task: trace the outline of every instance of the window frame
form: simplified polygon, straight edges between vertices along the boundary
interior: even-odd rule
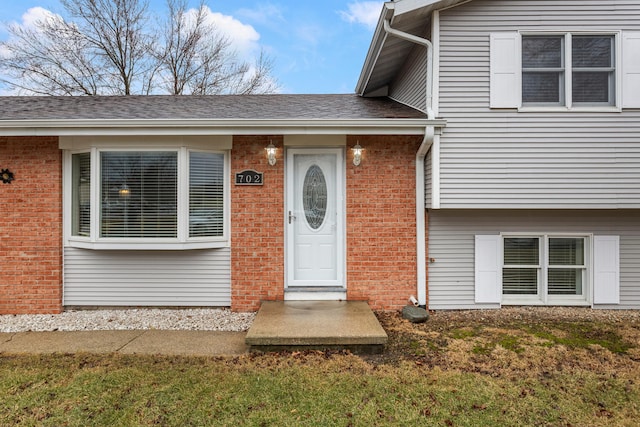
[[[123,250],[185,250],[230,247],[230,161],[229,150],[197,146],[194,147],[164,143],[152,146],[140,145],[135,146],[118,144],[64,150],[64,186],[65,246],[88,249]],[[101,163],[101,152],[125,152],[127,151],[136,152],[146,151],[151,152],[166,152],[173,151],[177,153],[177,237],[147,238],[123,237],[100,237],[101,211],[100,207],[102,178]],[[189,237],[189,162],[191,152],[203,152],[223,155],[223,231],[222,236]],[[88,237],[72,235],[73,205],[72,195],[73,191],[72,173],[73,165],[73,154],[90,153],[90,233]]]
[[[564,43],[563,49],[564,83],[560,88],[561,96],[564,94],[563,104],[554,103],[525,103],[523,99],[522,88],[520,87],[520,98],[518,110],[524,112],[583,111],[606,112],[622,112],[622,85],[623,75],[622,71],[621,36],[621,31],[569,31],[565,32],[543,31],[519,31],[520,40],[518,44],[519,50],[519,76],[520,86],[522,85],[523,74],[525,70],[522,64],[522,38],[529,36],[562,36]],[[573,103],[573,77],[572,36],[602,36],[613,37],[613,91],[609,96],[613,98],[610,103]]]
[[[503,305],[563,305],[586,306],[591,305],[591,294],[593,267],[593,235],[588,233],[500,233],[501,257],[499,261],[500,275],[500,294]],[[502,275],[505,268],[515,268],[519,266],[509,265],[504,264],[504,242],[506,238],[538,238],[539,266],[537,273],[538,281],[537,285],[538,291],[536,295],[508,294],[503,294],[503,280]],[[564,267],[559,265],[551,265],[549,259],[549,239],[557,239],[559,238],[583,239],[583,246],[584,252],[583,257],[584,265],[571,267],[582,271],[582,293],[578,295],[555,295],[549,293],[548,276],[549,270]]]

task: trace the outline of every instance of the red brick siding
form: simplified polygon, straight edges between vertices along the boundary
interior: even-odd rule
[[[353,167],[351,150],[347,149],[347,291],[349,300],[368,300],[373,309],[394,310],[406,305],[409,295],[416,295],[416,238],[415,155],[421,141],[421,137],[409,136],[349,136],[348,147],[352,147],[358,141],[364,149],[361,165]]]
[[[261,300],[282,300],[284,296],[284,165],[282,136],[234,136],[231,157],[232,186],[231,191],[231,227],[232,309],[238,311],[256,311]],[[264,173],[264,184],[260,186],[234,186],[234,174],[246,169],[252,169]],[[278,149],[276,165],[270,166],[267,161],[265,149],[271,139]]]
[[[409,295],[416,295],[415,157],[421,137],[397,136],[356,136],[348,138],[348,147],[354,146],[357,140],[365,149],[360,167],[353,167],[351,150],[347,149],[346,185],[347,249],[347,291],[349,300],[368,300],[373,309],[394,310],[406,305]],[[235,136],[231,158],[231,175],[245,169],[253,169],[264,172],[264,186],[232,186],[231,196],[232,278],[232,309],[239,311],[250,311],[258,309],[261,300],[284,299],[284,197],[284,163],[282,137],[256,136]],[[278,160],[275,166],[268,166],[264,149],[271,139],[278,148]]]
[[[62,156],[57,137],[0,137],[0,169],[9,169],[16,177],[11,184],[0,184],[0,265],[0,314],[49,313],[60,313],[62,305]]]

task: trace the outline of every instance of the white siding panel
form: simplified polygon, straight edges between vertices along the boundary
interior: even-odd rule
[[[475,268],[474,264],[475,252],[475,235],[497,235],[508,232],[556,233],[581,233],[605,236],[620,236],[619,254],[620,264],[620,305],[601,305],[597,308],[611,308],[640,309],[640,210],[592,210],[586,211],[562,210],[433,210],[429,212],[429,258],[435,260],[429,264],[429,309],[438,309],[499,308],[497,304],[480,305],[475,303]]]
[[[583,1],[524,0],[520,1],[485,0],[472,2],[440,12],[440,115],[447,119],[447,127],[441,139],[441,208],[527,209],[535,208],[570,209],[640,209],[640,111],[627,109],[622,112],[521,112],[490,109],[490,38],[492,33],[534,30],[565,31],[623,31],[623,34],[640,31],[640,2],[635,0]]]
[[[64,306],[229,306],[231,302],[230,283],[230,249],[182,251],[98,251],[73,248],[64,248]]]

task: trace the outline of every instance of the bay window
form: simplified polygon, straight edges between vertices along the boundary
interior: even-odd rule
[[[107,150],[93,149],[88,152],[71,153],[69,162],[71,166],[70,241],[81,247],[168,249],[215,247],[226,244],[227,239],[226,214],[227,205],[226,156],[224,152],[197,151],[182,147],[173,149],[151,150]]]

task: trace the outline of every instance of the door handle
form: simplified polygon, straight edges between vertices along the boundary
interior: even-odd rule
[[[289,211],[288,216],[288,220],[289,224],[291,224],[293,220],[297,219],[296,218],[296,216],[292,214],[292,211]]]

